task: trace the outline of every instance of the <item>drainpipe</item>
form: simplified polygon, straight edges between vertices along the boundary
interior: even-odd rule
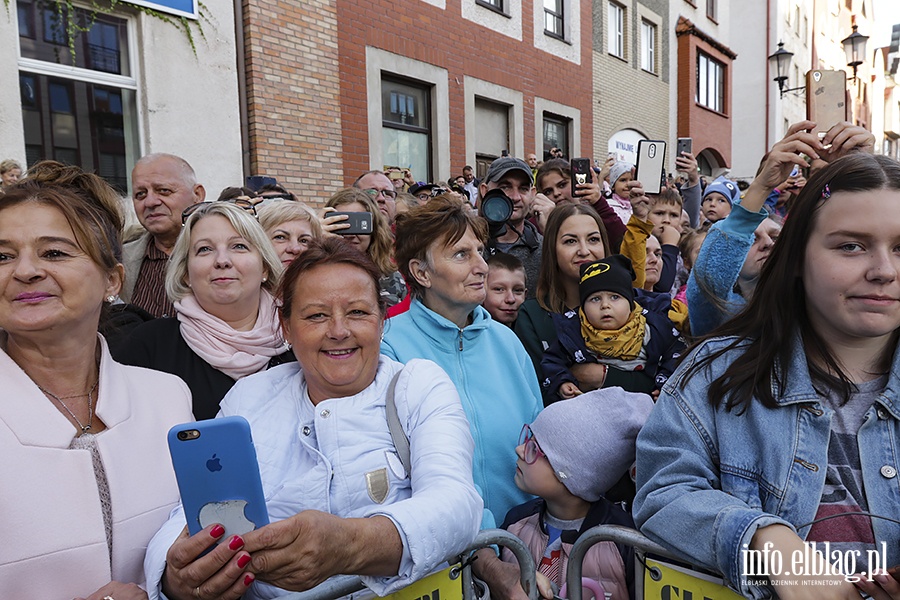
[[[249,124],[247,97],[247,86],[245,60],[245,42],[244,15],[242,0],[233,0],[235,20],[236,62],[238,82],[238,92],[241,140],[241,153],[244,179],[252,174],[250,169]],[[241,183],[243,186],[243,177]]]
[[[765,152],[767,153],[770,147],[771,107],[770,76],[769,65],[769,61],[766,59],[766,74],[764,90],[765,94],[765,112],[766,116],[765,127]],[[767,20],[766,29],[766,53],[771,47],[771,0],[767,0],[766,8],[767,6],[766,16]]]

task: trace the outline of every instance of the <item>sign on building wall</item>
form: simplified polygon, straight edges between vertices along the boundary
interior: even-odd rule
[[[608,153],[615,154],[616,160],[629,162],[635,164],[637,157],[637,145],[640,140],[647,139],[644,135],[637,131],[632,129],[624,129],[617,132],[610,137],[608,143]]]
[[[128,0],[128,3],[145,7],[165,13],[195,19],[198,17],[198,0]]]

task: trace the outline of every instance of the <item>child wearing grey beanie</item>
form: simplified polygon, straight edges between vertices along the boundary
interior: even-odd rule
[[[634,527],[631,516],[603,495],[629,470],[635,459],[635,440],[653,405],[650,395],[629,392],[613,387],[594,391],[547,406],[530,425],[525,425],[516,450],[517,457],[515,482],[520,489],[540,497],[510,510],[502,527],[519,537],[529,547],[538,567],[538,582],[542,597],[552,597],[549,583],[564,584],[570,546],[583,531],[600,524],[614,524]],[[610,542],[602,542],[589,549],[584,561],[583,574],[599,582],[605,592],[612,593],[612,600],[627,600],[633,584],[632,554]],[[505,548],[500,556],[505,562],[517,563],[511,552]]]

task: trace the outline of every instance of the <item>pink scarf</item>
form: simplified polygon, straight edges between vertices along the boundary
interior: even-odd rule
[[[276,305],[273,296],[265,290],[261,290],[258,317],[253,329],[249,331],[237,331],[222,320],[205,311],[192,294],[174,303],[183,339],[194,352],[212,366],[236,380],[264,369],[271,358],[284,352],[289,348],[282,337],[280,325],[276,316]]]

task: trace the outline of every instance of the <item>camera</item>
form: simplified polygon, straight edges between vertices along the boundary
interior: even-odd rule
[[[506,231],[506,224],[513,212],[513,202],[501,189],[497,188],[487,192],[481,200],[480,207],[481,216],[487,221],[489,230],[489,238],[493,240],[503,235]]]

